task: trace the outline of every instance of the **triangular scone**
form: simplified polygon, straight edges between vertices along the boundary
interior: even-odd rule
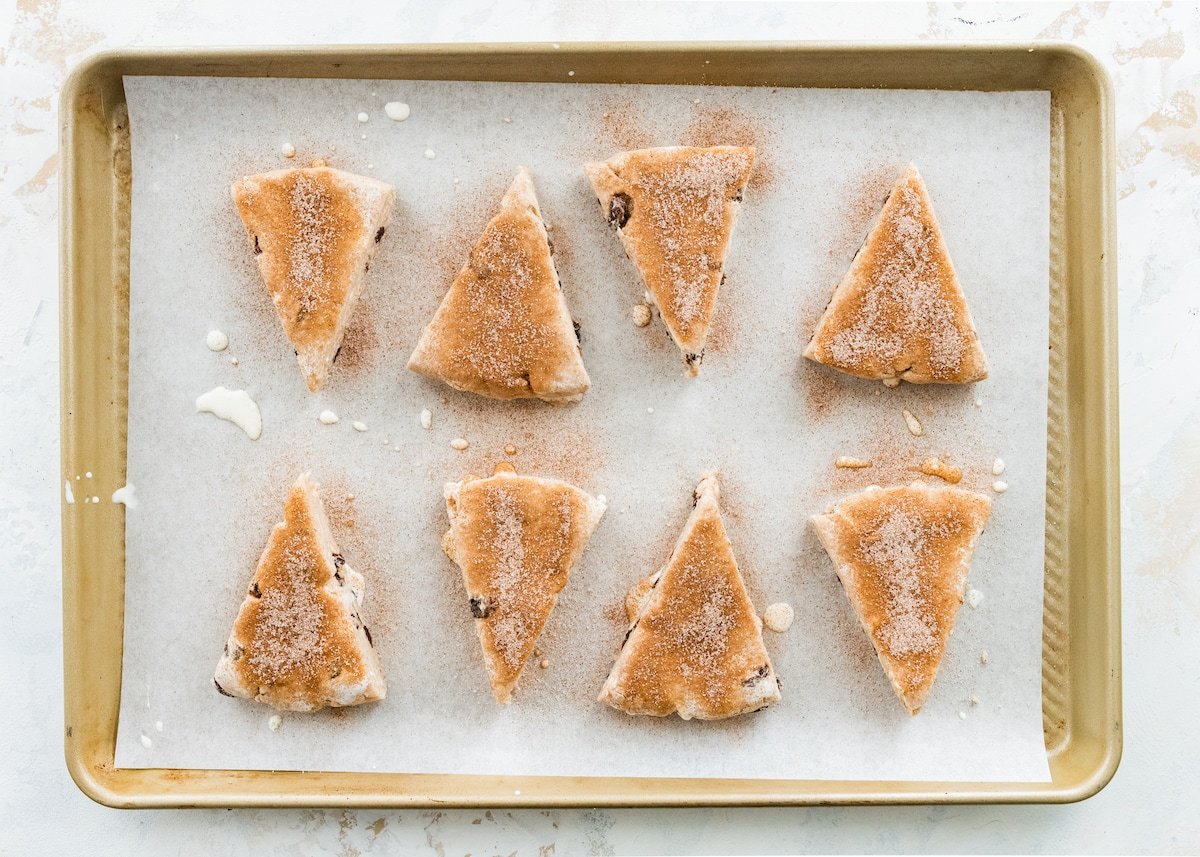
[[[241,178],[232,185],[232,198],[250,235],[260,271],[285,332],[294,349],[309,390],[315,392],[324,386],[359,298],[370,259],[382,237],[395,200],[394,189],[381,181],[323,167],[282,170]]]
[[[780,700],[779,684],[762,640],[761,623],[749,599],[720,515],[718,479],[715,473],[704,474],[694,494],[695,506],[665,566],[636,586],[625,600],[631,627],[598,699],[629,714],[664,716],[677,712],[682,719],[720,719],[759,710]]]
[[[316,486],[306,473],[298,478],[285,501],[283,522],[274,526],[215,672],[214,683],[222,694],[252,699],[283,710],[311,711],[330,706],[350,706],[384,698],[386,685],[369,630],[359,617],[365,580],[345,562],[331,532]]]
[[[492,218],[420,339],[408,362],[408,368],[459,389],[498,399],[537,398],[552,402],[578,402],[591,384],[582,361],[577,331],[564,298],[529,171],[522,167],[502,200],[499,212]]]
[[[909,712],[914,715],[925,702],[944,654],[962,598],[966,579],[977,540],[990,515],[991,499],[970,490],[919,483],[885,489],[872,487],[839,502],[826,513],[810,519],[898,697]]]
[[[606,502],[560,480],[517,475],[508,464],[499,464],[491,478],[466,477],[460,482],[446,484],[444,491],[450,527],[443,539],[443,550],[460,569],[494,695],[499,702],[507,703],[559,594],[567,582],[570,569],[578,559],[605,510]]]
[[[804,353],[804,357],[859,377],[883,380],[887,386],[896,386],[902,380],[914,383],[967,383],[987,378],[986,360],[924,183],[915,166],[910,164],[887,198],[879,216],[832,297]]]
[[[617,231],[628,257],[633,261],[692,375],[698,374],[715,309],[718,289],[723,281],[723,268],[740,201],[756,160],[753,147],[718,146],[709,148],[667,147],[623,152],[602,163],[586,163],[584,168],[599,201],[604,216]]]

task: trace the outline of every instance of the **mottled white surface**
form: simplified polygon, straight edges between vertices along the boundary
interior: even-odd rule
[[[480,3],[390,4],[331,14],[327,3],[222,3],[23,2],[0,11],[4,71],[0,83],[0,256],[4,310],[0,314],[0,455],[0,525],[10,569],[25,569],[35,583],[28,595],[6,601],[6,621],[0,625],[0,659],[8,679],[0,705],[6,735],[0,747],[0,851],[33,850],[55,854],[264,853],[608,854],[632,852],[943,851],[1194,852],[1200,844],[1197,711],[1200,700],[1200,579],[1200,500],[1192,482],[1200,473],[1199,337],[1200,295],[1196,288],[1200,203],[1200,132],[1195,95],[1200,74],[1200,11],[1192,4],[827,7],[754,4],[575,4],[560,7]],[[73,787],[62,764],[58,509],[62,498],[57,439],[57,95],[67,68],[95,50],[132,45],[482,40],[666,39],[807,39],[1070,39],[1097,53],[1115,78],[1119,156],[1125,638],[1125,758],[1111,786],[1078,806],[771,810],[492,812],[190,811],[120,812],[95,806]],[[118,486],[96,485],[91,493],[106,494]]]

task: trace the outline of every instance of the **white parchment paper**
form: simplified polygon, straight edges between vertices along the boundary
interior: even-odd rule
[[[1048,775],[1040,721],[1047,338],[1049,100],[1046,92],[984,93],[193,78],[126,79],[134,145],[128,470],[141,504],[128,513],[124,674],[116,764],[128,766],[540,774],[1044,781]],[[756,606],[789,601],[797,615],[790,632],[765,635],[784,693],[773,709],[718,724],[628,717],[594,701],[624,633],[623,593],[664,561],[689,511],[691,487],[707,468],[722,470],[726,522]],[[1009,491],[997,497],[968,582],[983,601],[963,608],[930,700],[917,718],[904,714],[805,519],[862,486],[909,481],[925,456],[937,455],[965,469],[964,485],[990,493],[994,458],[1004,458]],[[391,685],[385,702],[317,715],[286,714],[273,732],[267,707],[218,695],[210,677],[254,566],[292,480],[307,469],[319,480],[347,560],[367,577],[365,613]],[[594,387],[578,406],[483,401],[406,372],[406,357],[520,163],[531,167]],[[799,352],[896,177],[911,159],[924,174],[989,360],[990,378],[970,388],[886,388],[804,362]],[[643,287],[597,207],[580,165],[633,146],[754,141],[761,161],[742,208],[702,377],[689,380],[660,320],[641,330],[630,319]],[[549,666],[529,665],[510,707],[492,701],[458,572],[442,554],[443,482],[490,471],[510,443],[519,471],[562,477],[608,499],[610,506],[538,645]],[[363,300],[326,391],[309,395],[270,305],[228,191],[234,177],[318,159],[394,183],[400,201],[368,277]],[[264,434],[254,443],[233,425],[193,411],[195,397],[218,385],[248,390],[262,408]],[[835,471],[839,454],[874,459],[870,470]],[[407,122],[388,120],[382,105],[396,99],[412,106]],[[204,342],[210,328],[229,334],[229,351],[210,353]],[[922,421],[923,437],[908,433],[902,408]],[[317,421],[326,408],[342,417],[334,426]],[[432,410],[432,429],[420,428],[420,409]]]

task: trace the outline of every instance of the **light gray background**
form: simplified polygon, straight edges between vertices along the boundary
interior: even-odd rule
[[[0,516],[10,565],[38,585],[6,599],[10,617],[0,630],[0,654],[9,678],[0,705],[7,732],[0,753],[0,852],[117,854],[397,853],[486,854],[685,852],[880,851],[1195,852],[1200,839],[1194,759],[1200,751],[1194,720],[1200,698],[1198,545],[1200,438],[1196,274],[1200,186],[1195,95],[1200,69],[1200,15],[1194,5],[978,5],[827,8],[759,4],[498,6],[476,3],[436,9],[379,3],[355,13],[330,15],[326,4],[274,3],[251,15],[240,2],[136,4],[28,0],[0,11],[4,55],[0,192],[5,311],[0,314],[0,393],[6,416],[0,427]],[[1071,39],[1096,53],[1110,70],[1117,90],[1121,291],[1126,734],[1125,757],[1113,783],[1097,797],[1078,806],[767,810],[505,812],[173,811],[126,813],[96,807],[73,787],[62,764],[58,512],[61,499],[57,434],[57,94],[68,67],[98,49],[131,45],[467,40],[680,38]]]

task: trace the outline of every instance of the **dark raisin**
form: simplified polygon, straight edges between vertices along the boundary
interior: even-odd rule
[[[769,671],[769,666],[764,664],[742,682],[743,686],[749,687],[752,686],[767,675]]]
[[[342,669],[341,664],[334,664],[330,666],[329,675],[331,679],[336,678],[341,675]]]
[[[374,239],[375,243],[379,243],[384,235],[385,233],[385,227],[380,227],[377,231]]]
[[[632,200],[630,196],[624,193],[617,193],[610,199],[608,218],[609,223],[619,229],[624,227],[627,223],[632,213]]]
[[[369,645],[373,646],[373,640],[369,629],[364,623],[363,630],[366,637]]]
[[[741,203],[743,199],[743,195],[740,190],[733,198],[733,202]]]
[[[339,568],[338,570],[335,570],[334,575],[335,580],[338,580],[339,586],[346,585]]]
[[[332,557],[336,568],[340,569],[345,563],[344,557],[339,553],[332,553]]]
[[[695,367],[701,365],[704,357],[704,353],[703,351],[699,353],[689,353],[685,354],[685,361],[689,367]]]
[[[332,362],[336,363],[337,360],[340,355],[342,349],[340,345],[332,358]]]
[[[724,286],[726,281],[726,276],[723,272],[722,274],[719,283],[720,286]]]
[[[231,659],[235,661],[240,660],[243,656],[245,651],[243,647],[239,645],[235,646]]]
[[[262,596],[261,590],[257,581],[253,581],[249,589],[249,593],[252,597],[257,598],[261,598]]]
[[[581,344],[581,326],[579,322],[572,320],[575,335],[578,344]]]
[[[479,597],[471,597],[469,600],[469,607],[473,617],[479,619],[487,618],[490,614],[493,606],[484,599]]]
[[[262,253],[259,243],[258,237],[256,234],[254,237],[254,254],[258,255]]]
[[[213,682],[218,692],[225,696],[233,698],[233,694],[227,692],[214,678]]]

